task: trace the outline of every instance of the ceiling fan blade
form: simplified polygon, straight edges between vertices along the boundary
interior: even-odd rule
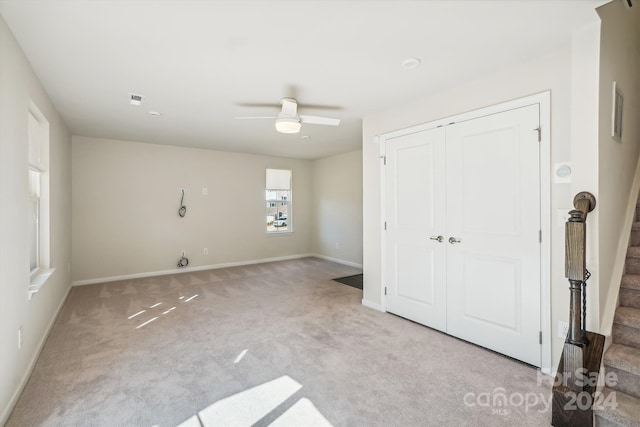
[[[334,105],[314,104],[309,104],[303,103],[299,106],[304,109],[311,109],[333,111],[339,111],[343,110],[343,108],[339,106]]]
[[[282,106],[282,114],[288,116],[295,117],[297,114],[297,103],[295,99],[291,98],[284,98],[281,100]]]
[[[256,117],[234,117],[234,119],[271,119],[275,119],[278,117],[270,116],[258,116]]]
[[[301,108],[307,109],[322,110],[340,111],[344,109],[339,106],[334,105],[314,104],[305,104],[307,103],[301,105]],[[276,108],[282,108],[282,103],[260,103],[243,102],[239,103],[234,104],[241,107]],[[290,99],[295,99],[294,97]]]
[[[329,118],[323,117],[314,116],[300,115],[300,120],[301,118],[302,123],[309,124],[316,124],[325,125],[338,126],[340,123],[340,119]]]
[[[277,108],[281,108],[281,104],[279,103],[236,103],[235,105],[243,107],[266,107]]]

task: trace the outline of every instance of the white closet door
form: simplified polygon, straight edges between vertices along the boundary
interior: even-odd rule
[[[386,263],[387,311],[440,330],[446,330],[446,263],[445,259],[446,243],[432,240],[445,234],[445,167],[445,132],[443,128],[437,128],[387,140],[386,155],[386,252],[385,257]]]
[[[447,240],[451,237],[461,241],[447,244],[447,332],[453,335],[537,366],[541,364],[539,337],[540,325],[540,197],[538,128],[539,124],[539,105],[534,105],[451,125],[446,128],[447,158]]]

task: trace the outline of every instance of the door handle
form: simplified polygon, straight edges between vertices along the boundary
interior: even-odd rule
[[[462,241],[461,239],[453,237],[450,237],[448,240],[450,244],[461,243]]]
[[[441,243],[444,241],[444,237],[440,235],[436,236],[432,236],[431,235],[430,240],[435,240]]]

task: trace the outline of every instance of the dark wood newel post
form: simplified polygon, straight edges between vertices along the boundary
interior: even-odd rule
[[[584,344],[582,338],[582,328],[581,324],[582,316],[581,302],[582,298],[582,284],[586,279],[586,221],[588,213],[595,208],[596,202],[595,198],[591,193],[583,192],[575,196],[574,201],[573,200],[575,209],[569,212],[570,217],[566,223],[565,230],[565,277],[569,280],[570,286],[570,306],[569,329],[568,340],[570,344],[581,346]]]
[[[574,345],[582,346],[581,321],[582,314],[581,305],[581,291],[582,283],[585,279],[586,261],[586,215],[582,210],[577,209],[570,211],[570,217],[566,223],[565,228],[565,275],[568,279],[570,284],[570,311],[568,341]]]
[[[569,329],[564,345],[553,388],[552,425],[557,427],[564,426],[593,427],[593,401],[596,388],[595,383],[600,367],[605,336],[586,331],[586,326],[583,322],[583,287],[588,277],[586,262],[586,223],[588,214],[596,207],[596,198],[588,192],[581,192],[574,197],[573,203],[575,209],[569,212],[570,216],[565,227],[565,275],[569,282],[570,299],[569,316]],[[576,406],[572,402],[586,402],[590,404]]]

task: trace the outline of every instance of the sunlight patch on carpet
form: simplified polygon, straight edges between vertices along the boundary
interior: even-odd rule
[[[268,414],[301,389],[302,385],[286,375],[223,399],[214,403],[207,408],[199,412],[199,417],[204,427],[223,426],[251,426]]]
[[[317,427],[333,427],[331,423],[326,419],[309,399],[305,398],[302,398],[298,401],[282,415],[269,425],[269,427],[287,427],[294,426]]]
[[[242,360],[242,359],[246,354],[248,350],[249,349],[244,349],[237,357],[234,361],[233,363],[236,364]]]

